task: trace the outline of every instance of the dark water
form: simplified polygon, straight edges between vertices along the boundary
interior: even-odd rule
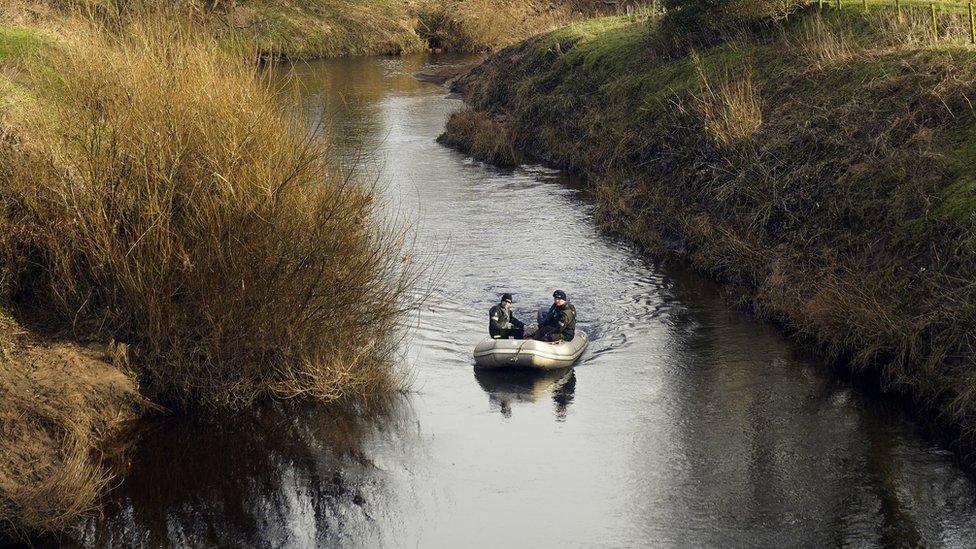
[[[148,433],[134,454],[132,468],[102,516],[89,522],[78,541],[86,545],[310,547],[315,546],[384,547],[901,546],[972,546],[976,541],[976,486],[952,453],[925,439],[896,403],[870,396],[830,376],[822,363],[801,357],[776,331],[724,306],[715,287],[694,275],[654,265],[593,227],[589,207],[559,173],[537,166],[506,172],[482,165],[434,143],[449,113],[461,105],[438,86],[419,82],[410,75],[459,60],[413,58],[332,61],[294,68],[347,160],[378,176],[399,211],[419,221],[420,250],[437,250],[447,261],[428,305],[418,312],[405,355],[414,375],[411,393],[358,410],[337,411],[306,406],[282,406],[207,424],[173,420]],[[528,318],[556,287],[568,291],[593,342],[576,371],[517,376],[474,372],[470,352],[486,327],[486,310],[503,290],[516,293],[516,310]]]

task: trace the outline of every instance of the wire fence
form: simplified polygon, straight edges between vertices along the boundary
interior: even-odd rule
[[[887,8],[895,10],[900,22],[907,11],[926,10],[930,13],[932,36],[937,39],[940,35],[939,30],[940,19],[947,14],[963,14],[968,15],[969,38],[971,43],[976,44],[976,14],[973,1],[962,2],[921,0],[815,0],[821,10],[830,7],[838,10],[847,9],[860,9],[866,12],[873,8]]]

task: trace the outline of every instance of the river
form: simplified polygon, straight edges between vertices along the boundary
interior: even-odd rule
[[[417,227],[419,259],[438,261],[430,298],[416,315],[402,355],[412,377],[407,394],[352,411],[288,404],[205,422],[174,418],[149,428],[131,454],[132,466],[111,495],[102,515],[89,520],[71,543],[85,546],[428,547],[974,546],[976,540],[976,485],[956,454],[929,440],[897,401],[859,390],[804,354],[771,327],[726,306],[719,288],[687,270],[655,263],[597,229],[580,188],[557,171],[536,165],[508,171],[486,166],[434,142],[446,119],[461,104],[441,87],[413,78],[465,60],[443,56],[336,60],[292,66],[314,119],[322,118],[345,162],[378,180],[392,207]],[[487,310],[504,290],[515,294],[515,314],[528,318],[559,287],[569,295],[592,342],[576,370],[533,375],[488,375],[474,370],[470,351],[486,330]]]

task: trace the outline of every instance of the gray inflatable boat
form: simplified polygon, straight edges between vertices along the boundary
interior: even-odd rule
[[[481,341],[474,349],[475,365],[480,368],[532,368],[552,370],[570,367],[580,358],[588,344],[588,338],[585,332],[577,330],[573,340],[554,343],[530,340],[496,339],[489,337]]]

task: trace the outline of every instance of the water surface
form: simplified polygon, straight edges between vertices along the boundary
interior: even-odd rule
[[[342,412],[310,406],[285,405],[208,423],[173,419],[148,433],[133,456],[133,468],[113,494],[104,516],[90,521],[76,542],[87,545],[310,547],[429,547],[972,546],[976,541],[976,486],[952,453],[922,437],[897,403],[866,394],[831,376],[823,364],[803,356],[775,330],[725,306],[716,287],[693,274],[655,264],[593,226],[590,206],[559,172],[536,165],[503,172],[434,143],[449,113],[461,106],[440,87],[413,78],[464,59],[421,58],[334,60],[293,67],[315,118],[322,118],[346,163],[376,176],[396,209],[417,222],[420,257],[436,257],[441,271],[428,304],[417,312],[404,354],[414,376],[411,393],[386,403]],[[568,292],[593,343],[576,370],[516,375],[474,371],[470,350],[486,330],[487,309],[506,291],[516,294],[515,314],[529,318],[557,287]]]

